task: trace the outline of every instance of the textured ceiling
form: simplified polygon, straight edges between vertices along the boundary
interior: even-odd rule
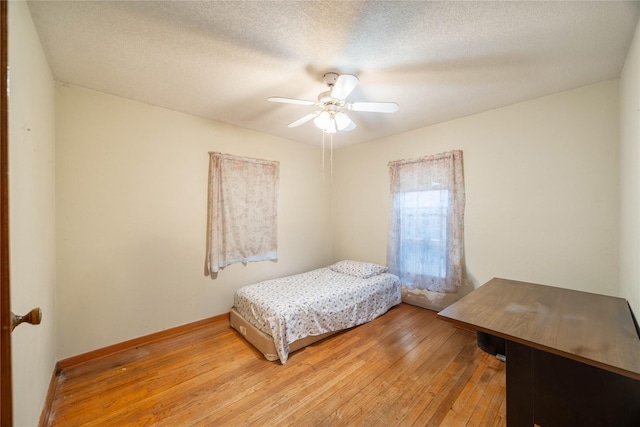
[[[544,2],[311,1],[111,1],[28,1],[29,8],[56,81],[84,87],[298,141],[314,144],[321,143],[321,132],[310,122],[293,129],[286,125],[315,109],[308,106],[269,103],[267,97],[278,96],[315,100],[327,88],[321,78],[328,70],[358,75],[360,83],[347,100],[355,101],[394,101],[401,106],[395,114],[350,113],[358,128],[334,137],[334,147],[360,143],[565,90],[619,77],[639,16],[639,2],[550,1]]]

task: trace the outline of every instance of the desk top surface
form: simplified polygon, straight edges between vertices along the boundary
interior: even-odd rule
[[[630,309],[625,299],[554,287],[504,279],[494,278],[447,308],[438,313],[438,317],[463,327],[481,331],[623,375],[640,380],[640,342]]]

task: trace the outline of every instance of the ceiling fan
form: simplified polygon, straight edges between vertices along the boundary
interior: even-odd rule
[[[333,72],[324,74],[324,81],[329,86],[329,90],[320,94],[317,101],[305,100],[281,97],[269,97],[268,101],[320,107],[319,109],[289,124],[288,127],[297,127],[313,119],[315,125],[324,132],[332,134],[341,131],[349,131],[355,129],[356,125],[347,114],[347,111],[364,112],[392,113],[399,110],[398,104],[391,102],[350,102],[345,100],[357,85],[359,81],[356,76],[347,74],[340,75]]]

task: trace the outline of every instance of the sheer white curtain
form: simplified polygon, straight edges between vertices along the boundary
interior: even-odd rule
[[[234,263],[277,259],[277,204],[279,185],[279,162],[255,159],[212,152],[210,154],[209,173],[208,227],[207,238],[206,274],[216,273],[222,268]]]
[[[390,181],[390,216],[387,259],[389,271],[399,276],[403,284],[409,289],[424,289],[436,292],[456,292],[456,288],[462,284],[464,253],[463,232],[465,196],[462,155],[462,151],[457,150],[450,152],[410,160],[400,160],[389,163]]]

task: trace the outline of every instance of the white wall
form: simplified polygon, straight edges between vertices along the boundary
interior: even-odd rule
[[[620,295],[628,299],[636,316],[640,316],[640,20],[632,44],[630,48],[620,82],[621,103],[620,114],[621,118],[620,153],[621,223],[620,234]]]
[[[57,278],[58,330],[58,358],[63,358],[230,311],[234,293],[240,286],[273,277],[296,273],[328,264],[331,260],[330,200],[329,181],[321,180],[321,148],[249,131],[204,119],[80,88],[58,85],[56,90],[58,274]],[[208,151],[214,151],[280,161],[280,189],[278,227],[278,261],[232,265],[220,272],[215,280],[204,275],[206,240]]]
[[[619,153],[618,84],[615,80],[545,97],[340,150],[334,154],[333,217],[334,228],[333,253],[335,259],[350,258],[384,263],[386,258],[389,183],[387,163],[392,160],[413,158],[456,149],[463,149],[466,190],[465,235],[467,272],[475,288],[495,276],[613,295],[618,295],[618,255],[619,209],[618,175]]]
[[[55,208],[55,100],[54,83],[26,4],[22,2],[9,2],[9,57],[10,79],[9,120],[10,262],[11,299],[12,311],[23,316],[35,307],[40,307],[44,315],[40,326],[21,325],[12,334],[12,361],[14,426],[32,426],[37,425],[56,360],[55,347]]]

